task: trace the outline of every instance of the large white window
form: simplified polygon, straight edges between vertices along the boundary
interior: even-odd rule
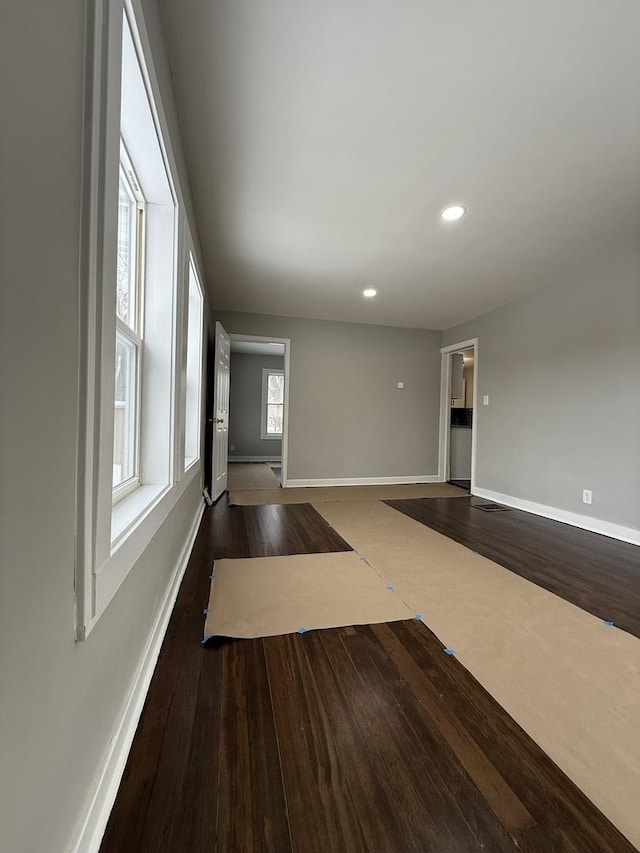
[[[203,336],[203,295],[197,282],[191,287],[185,247],[192,244],[181,195],[167,121],[163,111],[140,0],[93,0],[96,6],[87,70],[90,110],[85,126],[83,222],[81,246],[84,287],[81,292],[82,411],[77,477],[76,636],[81,640],[90,632],[120,586],[200,470],[194,461],[199,455]],[[185,453],[193,460],[185,471]]]
[[[118,183],[118,207],[116,293],[114,419],[113,446],[113,509],[111,521],[111,545],[114,549],[143,513],[171,484],[173,477],[173,415],[175,404],[175,379],[174,370],[177,234],[177,206],[173,185],[156,119],[156,110],[148,84],[147,74],[129,17],[125,12],[123,20],[120,130],[121,138]]]
[[[185,424],[185,455],[184,464],[185,470],[195,463],[200,456],[200,446],[202,411],[203,307],[203,295],[196,271],[193,257],[190,255],[189,264],[188,291],[186,377]]]
[[[119,178],[117,246],[115,380],[113,474],[113,501],[122,499],[140,484],[139,464],[141,379],[142,365],[142,318],[145,203],[136,175],[123,143],[121,147]]]
[[[282,439],[284,414],[284,370],[263,368],[262,375],[262,394],[261,439]]]

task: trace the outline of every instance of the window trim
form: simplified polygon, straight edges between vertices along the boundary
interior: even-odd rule
[[[184,419],[182,440],[180,444],[181,452],[180,466],[184,474],[188,471],[202,459],[202,446],[204,438],[204,409],[206,396],[204,387],[206,350],[205,343],[205,310],[206,300],[193,245],[189,244],[186,248],[186,273],[184,281],[184,299],[185,321],[182,325],[184,332],[184,386],[183,393],[184,405],[183,409]],[[187,398],[188,376],[189,332],[190,331],[189,318],[191,279],[192,272],[199,298],[199,385],[197,410],[198,430],[198,435],[196,443],[197,456],[187,456]]]
[[[137,175],[123,138],[120,135],[120,171],[129,190],[136,203],[137,211],[136,225],[135,286],[134,290],[135,298],[135,327],[129,327],[143,339],[144,319],[144,287],[145,265],[146,235],[146,200],[142,192]]]
[[[277,433],[267,433],[268,409],[268,375],[280,375],[285,376],[285,369],[275,368],[262,368],[262,387],[261,410],[261,440],[282,440],[283,436],[283,432]],[[285,381],[285,394],[283,394],[283,403],[278,405],[282,405],[283,415],[283,429],[284,427],[285,404],[286,388],[286,379]]]
[[[139,243],[141,234],[140,219],[137,212],[138,201],[134,189],[123,160],[124,146],[121,140],[121,154],[119,168],[119,182],[123,184],[135,211],[133,218],[134,222],[129,226],[133,236],[133,254],[131,268],[129,276],[133,275],[132,302],[133,325],[123,321],[122,322],[136,332],[139,328],[138,319],[138,313],[140,305],[141,285],[139,274],[138,259],[140,254]],[[116,318],[121,319],[118,314],[118,301],[116,298]],[[120,227],[118,222],[118,240]]]
[[[112,486],[112,502],[114,506],[138,488],[141,484],[140,463],[140,424],[141,410],[142,342],[120,319],[116,317],[116,350],[118,335],[125,339],[124,340],[133,345],[136,359],[135,370],[135,377],[136,397],[135,402],[133,438],[134,452],[134,472],[132,476],[121,482],[116,486]],[[115,441],[115,422],[114,424],[114,443]],[[115,406],[115,394],[114,396],[114,408]]]
[[[133,292],[134,298],[134,322],[132,327],[116,315],[116,339],[119,334],[134,346],[136,355],[136,389],[134,439],[134,472],[132,476],[112,488],[112,504],[117,504],[141,486],[142,482],[141,461],[141,428],[143,387],[142,386],[144,355],[144,311],[146,228],[146,202],[133,164],[124,141],[120,136],[120,151],[119,172],[136,204],[134,273],[135,277]]]

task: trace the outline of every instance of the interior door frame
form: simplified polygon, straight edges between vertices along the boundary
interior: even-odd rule
[[[477,414],[479,409],[478,388],[478,338],[474,338],[441,348],[441,384],[438,475],[440,481],[447,482],[450,474],[450,456],[449,452],[450,436],[450,400],[449,396],[451,377],[451,354],[464,349],[474,349],[474,355],[473,400],[474,404],[472,431],[471,467],[471,478],[470,491],[473,495],[475,491],[478,423]]]
[[[221,457],[217,452],[218,423],[222,424],[226,421],[226,442],[225,455],[228,457],[229,426],[229,399],[231,355],[231,338],[220,322],[216,320],[214,329],[213,352],[213,407],[211,419],[212,423],[212,485],[211,498],[215,503],[227,490],[228,458],[224,465],[224,488],[218,492],[218,487],[216,474],[219,461]],[[219,361],[218,356],[219,348],[223,339],[228,343],[228,359],[226,367],[226,400],[225,415],[219,420],[218,415],[221,409],[219,394],[219,378],[221,374],[219,370]]]
[[[281,477],[281,486],[285,489],[288,485],[288,478],[287,474],[288,468],[289,405],[290,385],[289,379],[290,373],[290,348],[291,340],[287,338],[283,338],[268,336],[258,336],[239,333],[229,333],[231,343],[241,341],[246,342],[273,343],[284,344],[284,371],[285,387],[283,419]]]

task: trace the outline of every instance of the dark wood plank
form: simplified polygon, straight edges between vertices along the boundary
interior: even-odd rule
[[[169,853],[174,850],[173,831],[178,814],[175,805],[181,800],[190,754],[183,744],[191,742],[196,715],[197,687],[203,649],[199,655],[181,655],[184,661],[176,681],[165,729],[154,781],[153,794],[148,804],[143,837],[154,838],[154,849],[160,853]]]
[[[225,496],[212,509],[208,522],[211,526],[211,553],[214,559],[229,557],[235,558],[310,553],[325,553],[352,550],[350,545],[320,516],[310,504],[251,506],[228,506]]]
[[[358,826],[353,819],[355,805],[346,781],[340,753],[336,746],[334,735],[323,705],[315,675],[305,655],[302,635],[293,635],[267,638],[264,643],[280,751],[280,757],[285,788],[294,850],[309,853],[324,853],[328,851],[343,851],[347,853],[359,853],[368,849],[364,843]]]
[[[221,722],[219,734],[219,747],[220,779],[225,781],[217,786],[218,802],[217,808],[218,820],[218,830],[217,849],[221,851],[236,851],[240,853],[251,853],[253,849],[254,831],[252,816],[253,808],[253,794],[251,781],[250,738],[248,726],[247,694],[245,679],[245,659],[241,642],[231,641],[224,646],[224,676],[221,687]]]
[[[211,851],[215,849],[217,835],[218,799],[217,794],[220,775],[219,754],[219,733],[221,729],[221,704],[223,669],[223,654],[209,650],[203,655],[197,690],[196,710],[190,741],[184,746],[185,752],[188,748],[188,760],[182,788],[179,795],[176,818],[172,826],[172,841],[174,850]]]
[[[388,500],[388,505],[421,523],[447,536],[600,618],[613,621],[616,626],[640,638],[640,547],[517,510],[502,512],[484,512],[473,505],[480,501],[476,498]]]
[[[280,755],[271,694],[263,641],[251,643],[239,643],[243,648],[245,656],[246,690],[248,697],[248,728],[250,739],[250,778],[252,793],[254,838],[253,853],[286,853],[293,850],[292,846],[280,760]]]

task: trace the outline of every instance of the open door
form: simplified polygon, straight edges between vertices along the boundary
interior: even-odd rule
[[[214,352],[214,385],[212,459],[212,500],[216,500],[226,491],[227,485],[229,405],[230,373],[230,338],[220,323],[216,321]]]
[[[474,338],[441,348],[441,384],[440,439],[438,471],[440,480],[447,481],[467,489],[474,495],[475,483],[477,432],[476,418],[478,394],[478,339]]]

